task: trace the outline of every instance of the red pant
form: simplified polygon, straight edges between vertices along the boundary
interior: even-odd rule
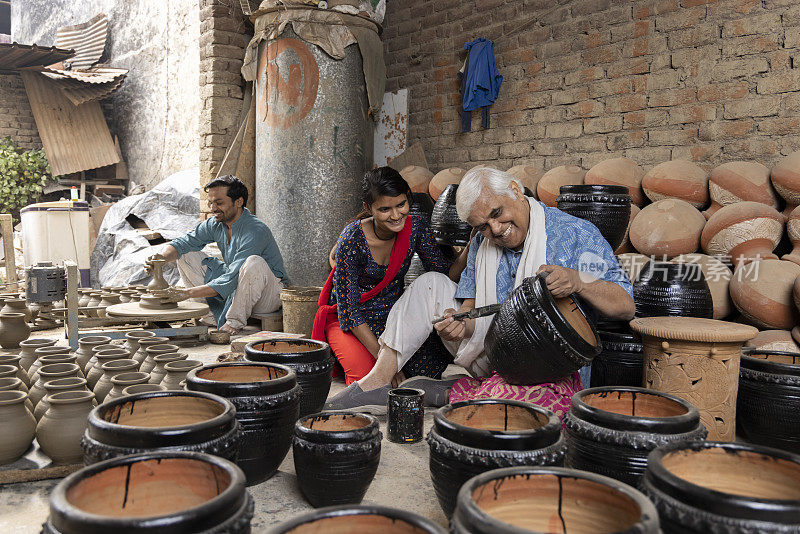
[[[326,324],[325,333],[328,342],[334,354],[344,371],[347,386],[353,382],[361,379],[372,369],[376,361],[374,357],[352,333],[348,332],[343,332],[340,328],[340,323],[337,321]]]

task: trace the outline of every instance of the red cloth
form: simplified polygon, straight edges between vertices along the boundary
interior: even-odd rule
[[[346,385],[359,380],[368,374],[374,366],[376,359],[352,333],[342,331],[338,320],[327,324],[325,331],[327,341],[343,370],[345,379]]]

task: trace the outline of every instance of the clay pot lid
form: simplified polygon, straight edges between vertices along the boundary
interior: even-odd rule
[[[646,335],[659,338],[701,342],[743,342],[753,338],[758,334],[758,329],[752,326],[712,319],[688,317],[650,317],[633,319],[630,323],[631,328],[641,335]]]

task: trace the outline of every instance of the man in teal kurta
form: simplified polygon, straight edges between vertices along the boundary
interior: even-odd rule
[[[251,313],[263,314],[276,311],[280,306],[280,291],[288,282],[281,254],[269,228],[246,208],[248,193],[246,186],[234,176],[224,176],[214,180],[204,187],[214,217],[199,224],[196,229],[166,245],[160,254],[168,261],[177,261],[187,298],[205,298],[220,330],[236,333],[244,327]],[[216,242],[222,254],[223,262],[200,252],[210,242]]]

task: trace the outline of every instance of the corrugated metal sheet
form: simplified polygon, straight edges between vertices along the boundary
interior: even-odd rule
[[[112,94],[119,88],[129,70],[107,67],[96,67],[89,71],[70,71],[48,68],[41,69],[42,74],[53,81],[76,106],[83,103],[102,99]]]
[[[22,68],[29,67],[48,65],[64,61],[75,55],[75,51],[56,47],[41,47],[37,45],[23,45],[15,42],[13,43],[0,43],[0,71],[10,71]]]
[[[65,64],[68,68],[77,69],[87,69],[99,61],[105,48],[108,28],[108,21],[105,13],[100,13],[87,22],[72,26],[65,26],[57,29],[56,43],[58,47],[69,48],[76,50],[76,55]]]
[[[68,174],[119,163],[120,158],[117,152],[98,102],[90,102],[75,106],[63,93],[60,89],[41,73],[30,71],[21,71],[27,94],[43,145],[54,176]]]

